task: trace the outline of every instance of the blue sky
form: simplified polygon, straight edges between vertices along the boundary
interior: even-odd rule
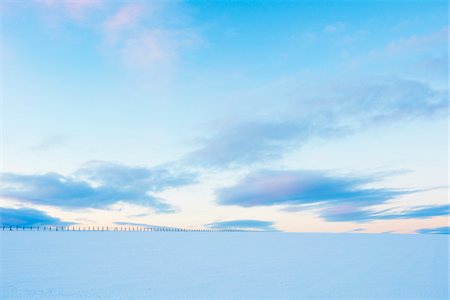
[[[332,232],[387,232],[411,233],[448,226],[448,142],[448,3],[444,1],[163,1],[42,0],[25,2],[3,1],[1,5],[2,31],[2,206],[9,215],[15,209],[26,216],[33,210],[55,222],[101,225],[128,223],[181,227],[258,226],[263,230]]]

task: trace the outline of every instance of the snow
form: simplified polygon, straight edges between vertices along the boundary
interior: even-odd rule
[[[449,299],[448,235],[344,234],[312,234],[267,232],[215,233],[199,232],[0,232],[1,260],[1,299],[231,299],[259,299],[264,298],[285,299]]]

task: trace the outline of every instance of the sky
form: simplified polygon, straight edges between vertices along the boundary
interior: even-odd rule
[[[132,224],[194,228],[232,228],[264,231],[390,233],[449,233],[448,179],[448,1],[147,1],[65,0],[16,1],[8,0],[1,2],[1,183],[0,221],[4,225],[55,225],[98,226]]]

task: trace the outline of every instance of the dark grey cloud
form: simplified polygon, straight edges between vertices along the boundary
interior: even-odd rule
[[[206,228],[217,229],[233,229],[246,230],[267,231],[278,231],[274,226],[274,222],[269,221],[255,220],[233,220],[231,221],[226,221],[210,223],[205,225]]]
[[[173,210],[171,206],[161,199],[151,195],[150,192],[160,191],[168,188],[182,186],[193,182],[197,179],[194,174],[175,171],[158,167],[154,168],[132,167],[106,162],[91,162],[70,176],[65,176],[57,173],[35,174],[30,175],[10,173],[3,173],[1,191],[3,196],[37,204],[42,204],[74,209],[83,208],[103,208],[120,201],[151,207],[158,212],[169,212]]]
[[[376,188],[367,188],[363,186],[369,183],[372,183],[379,179],[375,176],[334,176],[326,172],[313,170],[280,171],[260,170],[249,174],[234,186],[220,189],[216,192],[217,198],[217,202],[222,205],[235,205],[244,207],[282,205],[301,205],[319,203],[330,203],[345,204],[360,206],[373,205],[383,203],[398,196],[412,192],[408,190],[399,190]]]
[[[450,227],[446,226],[447,227],[430,228],[426,228],[417,230],[416,232],[422,234],[450,234]]]
[[[313,92],[303,91],[300,95],[290,96],[297,100],[289,101],[297,104],[292,107],[286,107],[287,112],[276,120],[270,119],[265,119],[232,123],[220,129],[211,136],[203,141],[202,145],[184,158],[187,163],[198,166],[219,168],[246,165],[281,158],[288,150],[297,149],[314,138],[334,138],[356,133],[374,126],[387,125],[400,122],[407,122],[419,119],[431,119],[447,115],[447,89],[437,89],[424,82],[390,77],[391,78],[368,78],[357,80],[340,81],[336,83],[323,83],[324,86],[312,86]],[[288,102],[285,98],[280,104]]]
[[[391,209],[378,211],[367,209],[362,209],[358,207],[350,206],[340,205],[338,206],[334,206],[323,210],[320,215],[323,218],[328,221],[337,222],[368,222],[376,220],[410,219],[424,219],[439,216],[447,216],[450,212],[450,205],[440,205],[416,207],[400,211]]]
[[[0,208],[0,226],[29,226],[52,225],[60,225],[64,226],[66,225],[70,225],[71,223],[61,221],[59,218],[49,216],[46,212],[34,209],[28,208],[20,208],[16,209],[12,208]]]

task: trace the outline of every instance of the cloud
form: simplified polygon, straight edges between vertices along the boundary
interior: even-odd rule
[[[20,208],[16,209],[10,208],[4,208],[0,207],[0,226],[29,226],[52,225],[68,225],[71,223],[63,222],[58,218],[52,217],[46,213],[42,211],[34,209],[28,208]]]
[[[3,173],[1,191],[3,196],[31,203],[49,205],[73,209],[88,208],[104,208],[118,202],[124,202],[151,207],[157,212],[170,212],[174,209],[158,197],[152,196],[149,192],[155,192],[192,183],[195,179],[195,174],[179,172],[159,167],[152,168],[136,167],[130,167],[113,163],[96,161],[87,164],[82,168],[70,176],[66,176],[56,173],[27,175],[10,173]]]
[[[114,222],[115,225],[131,226],[150,227],[155,227],[155,226],[142,223],[125,222],[124,222],[118,221],[120,222]]]
[[[323,28],[323,32],[328,33],[334,33],[343,31],[345,28],[345,23],[341,22],[335,22],[337,23],[329,24]]]
[[[117,34],[121,31],[131,27],[135,26],[139,20],[142,16],[146,9],[146,7],[142,3],[138,3],[132,2],[134,3],[127,4],[119,8],[118,11],[107,18],[103,25],[108,34]]]
[[[115,47],[121,56],[123,62],[128,66],[134,68],[158,72],[159,74],[171,71],[175,62],[180,58],[180,53],[184,50],[193,46],[197,43],[198,36],[194,31],[188,30],[170,30],[162,28],[156,28],[143,31],[138,34],[128,37]]]
[[[146,191],[134,186],[126,187],[111,185],[104,185],[96,186],[86,181],[53,173],[34,175],[24,175],[18,174],[6,173],[2,175],[3,180],[2,195],[8,197],[27,202],[38,204],[49,205],[73,209],[86,208],[103,208],[120,201],[132,203],[140,205],[153,207],[157,211],[164,212],[170,210],[170,206],[159,199],[152,196],[148,195]]]
[[[114,222],[115,225],[123,226],[140,227],[150,228],[159,229],[181,229],[177,227],[163,226],[152,225],[141,223],[128,222],[118,221],[119,222]]]
[[[182,56],[184,52],[200,44],[201,39],[197,31],[186,22],[185,19],[180,17],[182,14],[176,5],[160,2],[137,1],[137,2],[128,3],[121,6],[104,21],[101,26],[106,45],[115,51],[121,61],[128,67],[133,69],[145,71],[155,77],[161,79],[169,77],[175,68],[178,61]],[[172,22],[168,21],[175,18],[185,21]]]
[[[351,232],[359,232],[364,231],[367,229],[365,228],[355,228],[355,229],[348,231]]]
[[[41,140],[30,147],[30,150],[36,151],[38,152],[47,150],[51,149],[55,147],[59,147],[64,146],[68,138],[66,136],[62,135],[51,135],[41,139]]]
[[[369,51],[360,55],[352,55],[350,59],[346,61],[343,67],[348,68],[355,68],[365,70],[373,68],[382,72],[390,72],[399,75],[403,74],[407,78],[422,78],[434,84],[441,82],[447,84],[447,73],[442,71],[448,68],[445,63],[448,61],[448,25],[431,32],[403,37],[389,42],[382,47]],[[440,60],[445,65],[433,63],[436,59]],[[426,70],[419,66],[424,64],[429,66]]]
[[[424,219],[439,216],[447,216],[450,212],[450,205],[438,205],[422,207],[416,207],[405,210],[397,211],[393,209],[378,211],[363,209],[348,205],[338,205],[323,210],[320,215],[323,218],[327,221],[336,222],[368,222],[376,220],[410,219]]]
[[[342,68],[347,69],[354,64],[362,67],[339,73],[331,77],[320,76],[315,77],[310,74],[306,77],[298,76],[282,80],[264,88],[257,94],[260,99],[249,99],[258,103],[251,112],[251,115],[272,116],[237,121],[211,132],[209,137],[203,139],[199,147],[187,155],[186,161],[197,166],[213,168],[237,167],[252,164],[260,164],[280,158],[293,149],[297,150],[314,138],[325,139],[336,138],[357,133],[373,127],[387,126],[404,122],[429,121],[448,116],[447,61],[447,50],[448,28],[446,27],[426,35],[418,35],[396,40],[344,64]],[[324,30],[333,31],[344,24],[328,25]],[[432,81],[424,74],[430,72],[435,74]],[[268,97],[270,105],[263,105]],[[379,75],[373,70],[380,70]],[[276,114],[273,109],[276,104]]]
[[[75,173],[75,175],[88,181],[92,181],[101,186],[119,186],[125,188],[135,188],[154,192],[158,192],[168,188],[188,185],[197,181],[197,174],[190,172],[181,171],[175,167],[158,166],[152,168],[129,166],[116,163],[101,161],[92,161],[87,163]]]
[[[361,206],[373,205],[383,203],[398,196],[412,192],[413,191],[376,188],[365,188],[364,185],[375,182],[379,179],[375,176],[360,177],[352,176],[334,176],[322,171],[312,170],[278,171],[268,170],[259,170],[251,173],[244,178],[234,186],[220,189],[216,192],[217,198],[217,202],[222,205],[235,205],[243,207],[264,206],[283,205],[294,206],[319,203],[326,203],[330,204],[334,203]]]
[[[303,89],[301,94],[291,96],[294,100],[294,105],[285,107],[286,112],[274,119],[265,119],[237,122],[221,128],[211,136],[203,140],[203,145],[186,156],[185,161],[193,165],[216,168],[233,167],[258,163],[280,158],[287,152],[293,149],[298,149],[313,138],[336,138],[362,131],[375,126],[385,126],[401,122],[409,122],[417,120],[428,120],[448,115],[447,90],[435,88],[424,82],[408,79],[372,77],[358,80],[340,80],[336,82],[325,82]]]
[[[252,220],[234,220],[230,221],[226,221],[210,223],[205,225],[206,228],[217,229],[233,229],[245,230],[268,231],[278,231],[273,227],[274,223],[270,221]]]
[[[159,77],[167,74],[172,69],[184,50],[196,46],[200,40],[197,31],[182,22],[167,22],[171,17],[173,6],[159,2],[153,3],[142,1],[122,5],[113,14],[109,15],[102,25],[104,36],[107,45],[115,50],[119,55],[121,60],[129,67],[139,69],[145,69],[152,72],[157,72]]]
[[[327,105],[338,104],[337,106],[332,106],[331,114],[334,116],[336,122],[343,124],[348,124],[349,128],[356,130],[360,130],[371,126],[411,121],[419,119],[423,119],[428,120],[432,118],[446,116],[448,105],[446,98],[447,89],[442,89],[436,88],[425,82],[416,80],[387,77],[369,77],[360,81],[346,82],[339,82],[327,91],[333,95],[326,96],[330,101],[325,101]]]
[[[437,31],[433,32],[429,34],[419,35],[415,35],[404,38],[388,43],[382,51],[384,54],[397,55],[401,55],[407,53],[416,53],[425,52],[436,49],[436,45],[437,47],[447,44],[448,40],[448,27],[446,26]]]
[[[79,21],[85,19],[89,13],[96,9],[103,7],[105,4],[105,0],[37,0],[36,2],[40,5],[46,8],[56,10],[61,10],[71,18]]]
[[[251,163],[257,161],[278,158],[283,148],[287,147],[289,142],[301,137],[308,138],[312,133],[312,129],[311,123],[289,122],[245,122],[233,125],[218,132],[217,134],[206,140],[204,147],[198,149],[188,155],[187,160],[190,164],[212,167],[231,166]]]
[[[284,205],[282,211],[295,212],[314,209],[320,209],[319,216],[327,221],[336,222],[368,222],[376,220],[409,219],[422,219],[448,215],[450,211],[448,205],[423,206],[400,210],[396,209],[374,210],[373,206],[383,204],[400,196],[416,192],[422,190],[406,190],[382,188],[370,188],[366,186],[385,178],[386,174],[367,176],[332,175],[324,171],[312,170],[277,171],[271,170],[259,170],[249,174],[233,186],[220,189],[216,191],[216,202],[221,205],[233,205],[243,207],[269,206]]]
[[[103,52],[119,61],[127,67],[150,74],[155,79],[164,79],[170,77],[177,64],[178,60],[183,56],[184,52],[202,43],[198,31],[191,24],[185,15],[187,11],[181,3],[177,2],[151,1],[140,0],[130,1],[80,0],[40,0],[34,2],[42,11],[45,20],[50,16],[61,25],[72,25],[81,26],[83,30],[89,30],[98,35],[100,43],[106,48]]]
[[[450,227],[446,226],[447,227],[430,228],[426,228],[417,230],[416,232],[422,234],[450,234]]]

